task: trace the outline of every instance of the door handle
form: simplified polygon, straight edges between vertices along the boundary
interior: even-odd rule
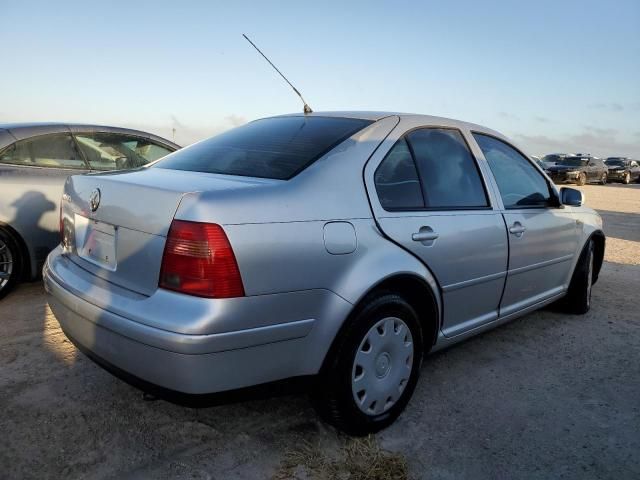
[[[509,229],[509,232],[514,235],[518,237],[521,237],[526,230],[526,227],[524,226],[519,222],[515,222]]]
[[[439,234],[430,230],[426,230],[422,231],[415,233],[412,234],[412,240],[415,241],[420,242],[431,241],[436,240],[439,236]]]

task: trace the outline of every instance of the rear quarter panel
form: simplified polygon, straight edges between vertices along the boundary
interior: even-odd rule
[[[290,291],[313,289],[328,289],[354,305],[374,285],[394,274],[409,274],[418,276],[426,280],[436,292],[438,287],[426,267],[410,254],[389,241],[380,232],[372,218],[344,220],[353,225],[357,241],[357,247],[352,253],[335,255],[328,252],[323,239],[324,226],[329,222],[324,221],[239,225],[224,225],[225,230],[234,248],[247,295],[258,295]]]

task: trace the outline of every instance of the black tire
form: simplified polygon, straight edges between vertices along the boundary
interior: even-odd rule
[[[590,239],[583,249],[571,281],[565,301],[566,310],[570,313],[579,314],[585,314],[590,310],[591,304],[591,294],[593,282],[594,254],[594,248],[593,241]]]
[[[586,184],[587,182],[587,178],[585,173],[583,172],[581,173],[580,173],[576,181],[577,185],[582,186]]]
[[[600,180],[601,185],[606,185],[607,181],[607,173],[603,173]]]
[[[623,184],[629,184],[631,180],[630,174],[631,173],[627,172],[624,177],[623,180]]]
[[[11,234],[0,228],[0,300],[8,294],[18,281],[22,271],[22,257],[17,243]]]
[[[317,411],[324,420],[350,435],[364,435],[376,432],[392,424],[405,408],[415,388],[418,379],[421,361],[424,353],[422,331],[415,310],[401,297],[395,294],[387,293],[365,301],[340,332],[329,353],[319,377],[313,397]],[[413,349],[410,375],[397,399],[387,410],[379,414],[367,414],[356,404],[355,395],[352,389],[352,377],[356,371],[356,355],[361,351],[363,343],[376,324],[391,317],[400,319],[410,331],[413,342]],[[401,368],[402,363],[397,358],[389,363],[388,372],[394,368]]]

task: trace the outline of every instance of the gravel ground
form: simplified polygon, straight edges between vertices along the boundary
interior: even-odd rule
[[[593,308],[586,316],[568,316],[549,309],[537,312],[427,358],[413,399],[397,423],[371,439],[353,442],[319,422],[305,395],[292,395],[199,409],[181,407],[162,401],[144,401],[141,393],[92,364],[66,340],[47,307],[41,283],[23,285],[0,303],[0,478],[280,478],[295,477],[388,478],[391,471],[417,478],[452,479],[640,478],[640,317],[637,310],[640,286],[640,185],[582,186],[588,204],[602,211],[608,236],[606,263],[594,291]]]

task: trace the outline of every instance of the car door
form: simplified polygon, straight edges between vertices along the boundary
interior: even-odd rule
[[[446,127],[416,127],[415,123],[403,119],[398,128],[401,133],[385,142],[393,141],[393,147],[378,150],[367,166],[365,176],[376,220],[381,229],[392,241],[414,254],[431,270],[442,290],[443,308],[442,330],[445,335],[451,337],[497,319],[499,303],[505,281],[507,261],[507,241],[505,227],[500,213],[493,208],[478,166],[460,129]]]
[[[110,131],[94,131],[92,132],[76,132],[74,135],[79,147],[90,166],[91,170],[100,171],[126,170],[140,167],[165,156],[172,152],[176,149],[142,137],[135,135]]]
[[[599,181],[601,178],[604,171],[603,166],[599,165],[599,161],[591,156],[588,163],[589,167],[589,177],[590,181]]]
[[[509,235],[509,259],[507,280],[500,308],[500,317],[506,316],[562,294],[568,286],[574,257],[577,253],[578,237],[575,219],[570,208],[560,207],[555,191],[542,174],[523,154],[503,140],[486,134],[474,132],[473,136],[484,156],[493,174],[503,205],[503,216]]]
[[[59,242],[59,205],[65,180],[70,175],[87,172],[87,166],[77,149],[70,133],[59,132],[20,139],[0,152],[0,167],[2,171],[2,197],[0,201],[0,220],[11,225],[23,238],[29,249],[33,273],[37,272],[47,255]]]

